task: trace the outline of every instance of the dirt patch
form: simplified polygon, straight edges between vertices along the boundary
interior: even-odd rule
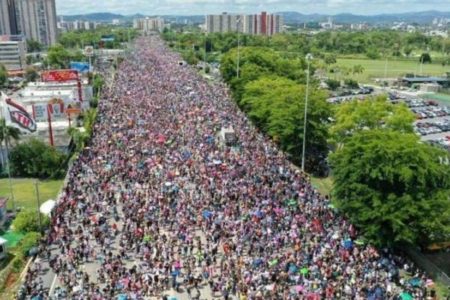
[[[8,276],[5,283],[5,288],[7,289],[12,287],[13,286],[14,286],[18,279],[19,274],[11,272]]]

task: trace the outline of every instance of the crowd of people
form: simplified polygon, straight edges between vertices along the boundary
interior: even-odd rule
[[[103,93],[92,140],[70,169],[69,178],[53,214],[50,232],[47,236],[44,249],[55,248],[44,252],[58,278],[58,291],[64,290],[64,297],[71,299],[192,299],[393,299],[407,294],[416,299],[426,299],[426,278],[402,258],[384,250],[378,250],[358,239],[356,229],[336,211],[327,196],[321,196],[311,184],[307,175],[295,168],[275,145],[255,128],[233,102],[225,84],[207,82],[191,67],[184,64],[179,55],[169,51],[158,37],[143,37],[138,39],[134,50],[120,66],[114,84]],[[47,297],[31,278],[27,287],[28,295]],[[220,133],[226,127],[237,139],[224,140]],[[401,275],[406,269],[416,281],[406,281]]]

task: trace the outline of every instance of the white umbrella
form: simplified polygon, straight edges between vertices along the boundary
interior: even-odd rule
[[[46,215],[50,215],[51,212],[54,208],[56,204],[56,202],[55,201],[50,199],[50,200],[47,201],[43,203],[40,207],[40,211],[41,213]]]

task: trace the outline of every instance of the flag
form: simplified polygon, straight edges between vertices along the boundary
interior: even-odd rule
[[[35,132],[37,129],[36,123],[32,116],[29,114],[23,106],[9,98],[5,99],[6,105],[6,112],[5,116],[7,122],[21,130],[27,131],[31,133]]]

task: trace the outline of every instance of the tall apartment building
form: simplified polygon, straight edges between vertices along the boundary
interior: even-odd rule
[[[141,18],[139,19],[134,19],[133,22],[133,27],[136,29],[141,30],[145,32],[157,31],[160,32],[165,28],[165,24],[163,19],[161,18]]]
[[[223,13],[220,15],[206,15],[206,29],[208,33],[221,32],[221,33],[238,31],[246,34],[255,35],[266,35],[270,36],[282,32],[283,28],[283,20],[281,16],[263,12],[259,15],[231,15],[227,13]]]
[[[23,36],[13,36],[5,35],[0,37],[0,64],[4,65],[8,70],[20,70],[25,69],[26,65],[26,42]]]
[[[0,34],[23,35],[28,39],[32,39],[46,45],[51,45],[57,42],[57,24],[55,0],[0,0]]]

